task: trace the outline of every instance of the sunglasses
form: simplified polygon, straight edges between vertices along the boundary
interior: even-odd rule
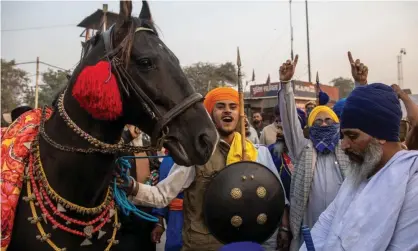
[[[321,119],[316,119],[313,123],[314,126],[322,126],[324,123],[324,121],[326,125],[329,126],[335,124],[335,122],[330,118],[326,118],[325,120]]]

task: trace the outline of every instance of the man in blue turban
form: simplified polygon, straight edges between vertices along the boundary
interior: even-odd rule
[[[418,151],[411,151],[403,150],[399,140],[399,129],[402,115],[400,103],[397,95],[392,88],[383,84],[377,83],[355,88],[346,100],[341,119],[341,130],[344,136],[341,146],[351,161],[348,172],[347,177],[334,200],[322,214],[312,230],[312,237],[316,250],[408,250],[418,250],[418,239],[416,235],[418,231]],[[307,250],[304,245],[300,250]]]

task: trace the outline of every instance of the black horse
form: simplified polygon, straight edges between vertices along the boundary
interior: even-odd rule
[[[202,103],[202,99],[189,83],[180,66],[178,60],[159,38],[152,21],[148,3],[144,1],[139,18],[131,17],[132,5],[131,1],[120,1],[120,17],[118,22],[106,32],[97,35],[89,41],[90,47],[73,74],[66,89],[56,103],[51,116],[45,123],[44,130],[41,123],[39,139],[32,144],[32,151],[35,155],[37,148],[40,157],[37,169],[39,175],[39,163],[41,163],[50,188],[54,190],[58,196],[72,203],[87,208],[94,208],[106,202],[106,194],[113,180],[115,167],[115,159],[119,156],[114,147],[120,140],[124,125],[129,124],[135,125],[150,136],[154,145],[163,141],[176,163],[188,166],[205,163],[209,160],[218,138],[216,130]],[[11,242],[8,249],[21,251],[28,250],[122,250],[142,250],[134,236],[123,234],[123,226],[119,227],[112,210],[105,214],[113,216],[108,220],[99,220],[94,226],[101,222],[106,222],[100,231],[96,231],[87,238],[65,231],[49,220],[44,221],[39,203],[35,208],[39,218],[34,218],[29,204],[37,202],[28,196],[26,182],[24,182],[15,218]],[[80,74],[88,67],[94,66],[100,61],[110,62],[109,79],[115,77],[122,102],[122,112],[112,119],[99,119],[81,104],[74,96],[74,87]],[[64,208],[54,200],[56,196],[51,192],[50,197],[59,212],[69,217],[86,222],[95,218],[97,214],[81,213],[70,206]],[[50,214],[63,225],[87,235],[95,230],[90,226],[86,227],[67,223],[51,212]],[[37,222],[41,224],[46,234],[40,233]],[[117,237],[111,238],[114,231]],[[52,249],[51,240],[56,247]]]

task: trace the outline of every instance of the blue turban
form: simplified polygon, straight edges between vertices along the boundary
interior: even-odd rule
[[[402,115],[401,107],[398,97],[391,87],[380,83],[372,84],[358,87],[354,89],[347,99],[341,116],[341,129],[349,128],[358,129],[376,138],[393,142],[398,142],[399,140],[400,123]]]
[[[223,246],[219,251],[264,251],[264,249],[260,244],[252,242],[234,242],[236,243],[231,243]]]
[[[327,93],[320,91],[319,92],[318,97],[319,105],[326,105],[329,101],[329,97]]]
[[[338,101],[337,101],[333,107],[333,110],[337,115],[341,120],[341,114],[343,110],[346,100],[346,98],[343,98]]]
[[[298,108],[297,109],[298,119],[299,119],[302,129],[304,129],[306,125],[306,119],[307,121],[306,114],[302,109]]]

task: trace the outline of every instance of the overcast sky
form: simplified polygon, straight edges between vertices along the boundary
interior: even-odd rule
[[[154,19],[161,31],[162,39],[178,57],[184,66],[200,61],[218,63],[229,61],[236,62],[236,46],[240,47],[243,70],[249,80],[254,67],[257,83],[264,83],[270,73],[272,82],[278,80],[278,66],[290,56],[289,1],[151,1],[150,5]],[[309,1],[309,19],[311,50],[311,67],[313,81],[318,70],[321,82],[326,84],[335,77],[351,77],[350,70],[346,53],[350,49],[354,58],[360,58],[369,68],[369,82],[397,83],[397,56],[401,48],[406,48],[407,55],[403,55],[404,87],[412,89],[414,93],[418,93],[418,1],[393,1],[389,2],[363,1]],[[14,59],[18,62],[34,61],[38,55],[42,61],[65,68],[72,68],[79,59],[81,50],[79,34],[84,30],[76,26],[82,19],[102,7],[102,3],[109,3],[109,11],[119,11],[119,3],[114,1],[40,1],[36,2],[12,1],[1,1],[1,57],[9,60]],[[295,76],[302,80],[308,81],[305,1],[293,1],[292,10],[294,33],[294,51],[299,54],[299,63]],[[134,1],[133,13],[139,13],[142,5],[140,1]],[[23,65],[22,68],[34,74],[36,65]],[[4,30],[34,28],[29,30],[9,31]],[[59,26],[55,28],[38,28],[36,27]],[[41,66],[41,71],[45,71],[47,67]]]

